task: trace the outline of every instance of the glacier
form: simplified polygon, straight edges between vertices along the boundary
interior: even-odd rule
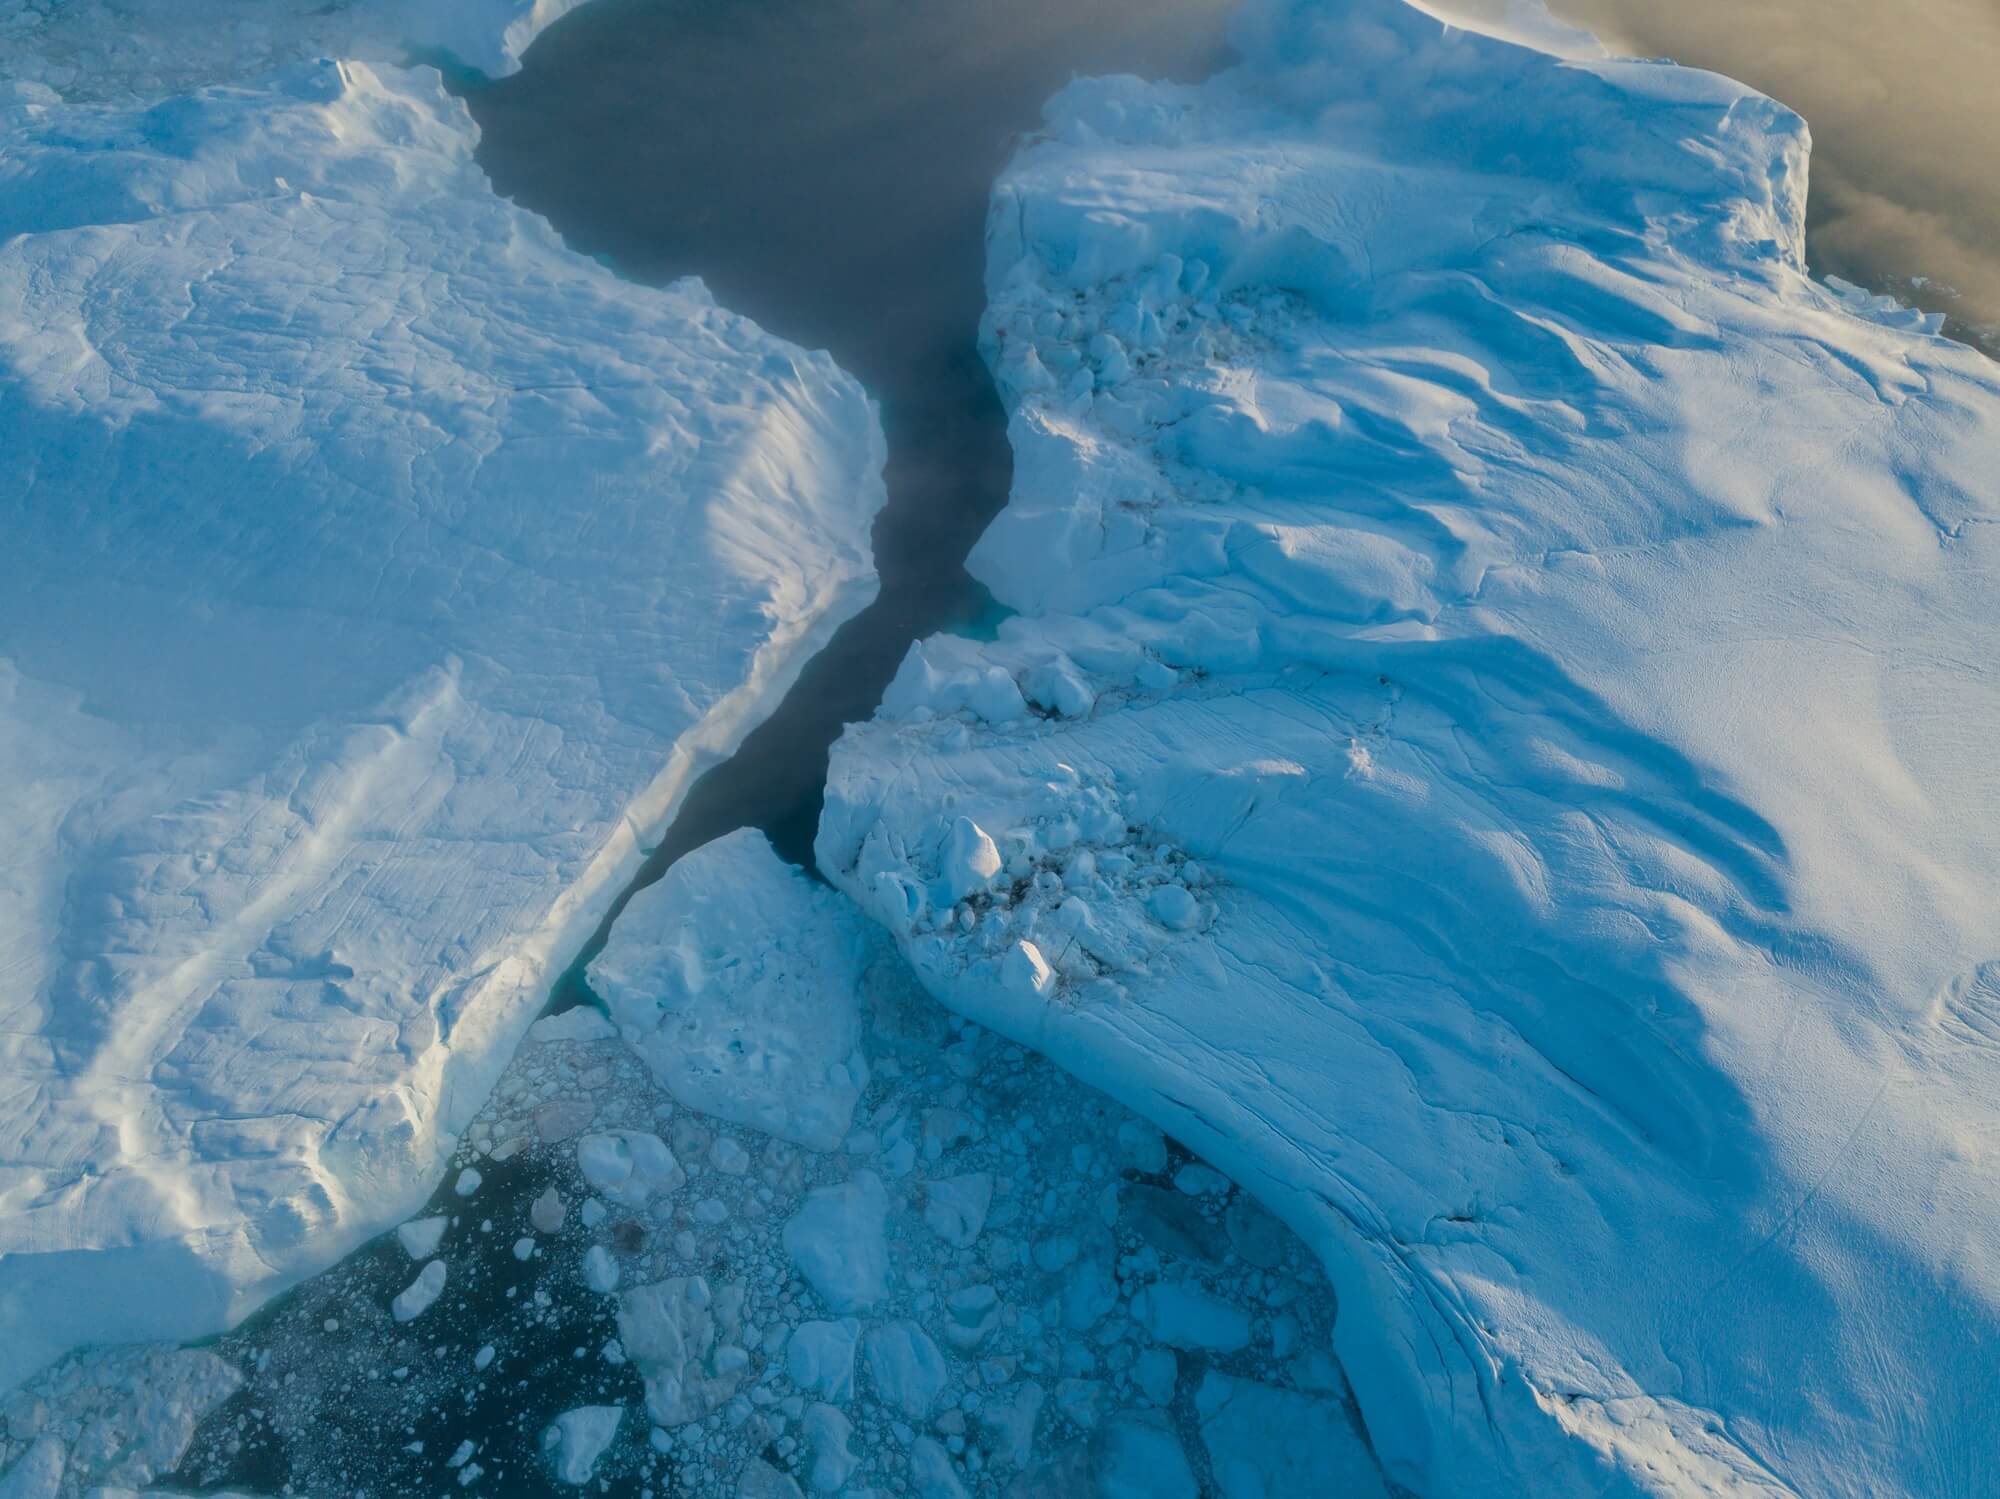
[[[566,249],[549,225],[496,197],[472,157],[477,131],[432,69],[394,66],[382,40],[452,47],[497,70],[564,6],[540,4],[7,6],[0,10],[0,716],[0,976],[0,1389],[81,1342],[203,1337],[415,1208],[567,962],[638,867],[692,779],[767,715],[811,653],[875,594],[868,530],[882,499],[883,440],[873,402],[849,375],[718,307],[697,281],[647,290]]]
[[[1992,1170],[2000,1134],[2000,370],[1909,315],[1812,280],[1803,253],[1810,135],[1796,114],[1730,80],[1669,64],[1558,56],[1451,26],[1390,0],[1251,0],[1235,27],[1240,64],[1199,87],[1082,80],[1057,97],[994,191],[984,346],[1010,410],[1014,492],[970,565],[1012,615],[990,641],[938,636],[912,650],[877,716],[837,745],[817,847],[819,867],[889,929],[939,998],[1101,1086],[1246,1184],[1323,1253],[1342,1299],[1336,1343],[1387,1474],[1423,1494],[1975,1496],[2000,1472],[2000,1193]]]

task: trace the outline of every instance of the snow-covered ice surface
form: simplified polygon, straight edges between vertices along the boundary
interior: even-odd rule
[[[50,86],[71,100],[153,100],[223,81],[252,79],[281,65],[323,57],[402,65],[414,55],[437,53],[494,78],[518,71],[521,56],[540,33],[585,0],[0,0],[0,77]]]
[[[9,8],[0,70],[0,845],[0,1390],[79,1341],[204,1335],[415,1207],[547,991],[671,814],[690,777],[735,746],[832,630],[873,596],[867,528],[882,499],[880,426],[855,380],[717,307],[697,283],[645,290],[568,251],[546,224],[495,197],[472,159],[475,129],[432,71],[317,59],[155,104],[63,102],[36,60],[120,7]],[[201,38],[233,75],[245,54],[182,7],[152,6],[151,56]],[[98,73],[84,69],[105,96],[148,94],[158,81]],[[547,18],[548,4],[450,10]],[[277,34],[302,7],[275,6],[256,23]],[[211,8],[248,26],[248,5]]]
[[[845,1137],[824,1151],[686,1105],[623,1038],[564,1017],[538,1023],[463,1140],[455,1165],[477,1165],[483,1186],[467,1199],[440,1185],[431,1210],[451,1218],[437,1252],[450,1270],[436,1302],[405,1323],[390,1308],[413,1268],[393,1233],[284,1296],[217,1346],[244,1389],[203,1425],[173,1482],[301,1492],[535,1494],[586,1470],[613,1494],[1129,1499],[1162,1494],[1387,1496],[1330,1347],[1336,1303],[1307,1245],[1158,1131],[1039,1057],[947,1012],[925,994],[887,936],[852,906],[779,862],[760,833],[742,832],[694,852],[664,876],[664,899],[627,909],[616,942],[635,952],[728,932],[767,982],[823,977],[822,1004],[853,1021],[867,1076]],[[615,1136],[675,1161],[678,1183],[631,1202],[596,1195],[582,1158],[593,1140]],[[743,991],[723,981],[689,992],[675,979],[667,992],[685,1022],[731,1011]],[[729,1108],[790,1091],[794,1076],[777,1069],[736,1079]],[[842,977],[818,962],[834,949],[857,955]],[[1221,1320],[1242,1331],[1219,1341],[1205,1331]]]
[[[1014,617],[991,643],[939,638],[913,652],[878,718],[836,748],[819,865],[898,935],[924,983],[959,1011],[1051,1054],[1231,1171],[1324,1252],[1343,1302],[1337,1343],[1388,1472],[1421,1492],[1456,1496],[1673,1493],[1973,1496],[2000,1472],[2000,1111],[2000,526],[2000,372],[1975,354],[1806,277],[1801,256],[1808,135],[1787,110],[1722,78],[1661,64],[1554,59],[1375,1],[1254,0],[1237,27],[1244,65],[1198,88],[1101,79],[1069,88],[999,183],[990,228],[988,352],[1012,411],[1015,493],[971,563]],[[1240,1435],[1266,1418],[1216,1386],[1206,1419]]]
[[[704,847],[700,866],[711,878],[663,880],[641,891],[629,902],[588,973],[592,991],[602,999],[628,1042],[646,1059],[659,1083],[684,1106],[819,1150],[833,1150],[846,1137],[855,1105],[866,1083],[859,1009],[833,997],[857,992],[866,948],[829,909],[844,898],[772,858],[762,838],[739,832]]]

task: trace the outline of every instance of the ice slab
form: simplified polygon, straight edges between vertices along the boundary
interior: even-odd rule
[[[861,1051],[860,980],[866,954],[863,931],[843,898],[778,860],[761,834],[746,828],[696,849],[629,902],[587,975],[628,1043],[644,1056],[662,1086],[683,1105],[823,1151],[838,1147],[868,1077]]]
[[[934,639],[911,652],[878,717],[836,748],[818,863],[894,932],[933,992],[1110,1090],[1259,1193],[1324,1252],[1341,1291],[1339,1347],[1389,1476],[1423,1492],[1972,1495],[2000,1461],[2000,1431],[1978,1418],[2000,1367],[2000,1192],[1977,1144],[2000,1130],[2000,805],[1987,746],[2000,737],[2000,376],[1981,357],[1813,282],[1802,263],[1807,131],[1791,112],[1727,80],[1670,65],[1548,57],[1382,3],[1255,0],[1236,27],[1243,66],[1195,88],[1106,79],[1070,87],[998,184],[990,223],[987,351],[1011,410],[1015,491],[971,563],[1012,616],[992,641]],[[966,825],[990,838],[1002,869],[984,889],[959,878]]]
[[[568,251],[545,223],[494,197],[472,158],[475,129],[432,72],[320,60],[151,106],[65,104],[30,83],[0,91],[0,724],[0,882],[0,1388],[79,1341],[201,1336],[414,1208],[537,1006],[699,770],[735,747],[834,627],[873,596],[867,529],[882,500],[880,428],[865,392],[833,366],[718,308],[698,283],[643,289]]]

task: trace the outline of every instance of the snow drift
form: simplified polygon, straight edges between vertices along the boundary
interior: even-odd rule
[[[698,283],[645,291],[568,252],[545,223],[495,198],[472,160],[473,126],[433,73],[321,60],[149,106],[65,104],[39,82],[0,86],[0,845],[0,1388],[77,1341],[201,1335],[411,1209],[544,995],[703,765],[734,748],[835,625],[873,597],[867,528],[882,500],[880,427],[853,379],[716,307]]]
[[[911,653],[878,718],[841,741],[818,845],[821,867],[892,929],[940,998],[1060,1060],[1223,1164],[1322,1248],[1344,1296],[1338,1344],[1389,1472],[1424,1494],[1976,1495],[2000,1468],[2000,1197],[1992,1164],[2000,1130],[2000,502],[2000,373],[1976,355],[1809,279],[1801,250],[1809,138],[1794,114],[1735,83],[1673,65],[1560,59],[1454,29],[1387,1],[1255,0],[1237,27],[1243,65],[1198,88],[1101,79],[1067,89],[995,191],[985,346],[1010,406],[1016,487],[972,565],[1014,616],[991,643],[936,638]]]

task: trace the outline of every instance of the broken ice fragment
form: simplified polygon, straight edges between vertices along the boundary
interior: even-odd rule
[[[585,1136],[578,1144],[578,1165],[588,1184],[603,1197],[627,1207],[641,1208],[657,1193],[677,1190],[686,1178],[665,1142],[650,1133],[623,1130]]]
[[[550,1187],[532,1202],[529,1213],[531,1225],[540,1233],[553,1234],[560,1230],[565,1217],[566,1208],[563,1198],[554,1187]]]
[[[614,1439],[623,1414],[621,1406],[587,1406],[564,1412],[543,1432],[542,1447],[551,1457],[555,1475],[563,1484],[578,1486],[588,1483],[594,1475],[599,1459]]]
[[[1159,1342],[1178,1348],[1226,1353],[1242,1349],[1250,1340],[1249,1318],[1242,1309],[1189,1282],[1162,1281],[1145,1288],[1132,1299],[1132,1316]]]
[[[947,1382],[948,1370],[943,1354],[925,1331],[913,1321],[901,1319],[870,1330],[864,1340],[866,1367],[881,1403],[915,1420],[926,1415]]]
[[[426,1260],[436,1254],[448,1221],[444,1215],[405,1222],[396,1231],[398,1241],[412,1260]]]
[[[601,1245],[594,1245],[584,1254],[581,1268],[583,1280],[588,1289],[599,1294],[609,1294],[617,1288],[621,1277],[620,1266]]]
[[[446,1282],[447,1273],[445,1262],[440,1259],[435,1259],[426,1264],[408,1287],[393,1299],[391,1309],[396,1321],[407,1322],[423,1314],[438,1298]]]
[[[874,1172],[862,1171],[846,1184],[814,1189],[783,1229],[782,1242],[794,1265],[832,1311],[847,1312],[868,1309],[887,1292],[888,1254],[884,1229],[888,1208],[887,1192]]]
[[[970,1246],[982,1231],[993,1195],[993,1179],[990,1173],[981,1172],[934,1181],[929,1184],[924,1217],[930,1228],[948,1243],[961,1248]]]
[[[837,1321],[814,1320],[801,1323],[791,1334],[785,1353],[785,1370],[792,1383],[802,1392],[835,1401],[846,1401],[853,1390],[853,1362],[861,1325],[851,1317]]]

